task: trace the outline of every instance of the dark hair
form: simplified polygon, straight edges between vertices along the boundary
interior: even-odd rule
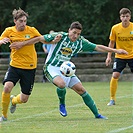
[[[24,12],[20,7],[18,10],[14,9],[12,13],[13,17],[13,19],[17,19],[16,20],[24,16],[28,17],[28,13]]]
[[[122,8],[119,13],[120,15],[129,13],[131,16],[131,11],[127,8]]]
[[[70,28],[71,30],[75,28],[81,30],[82,30],[82,25],[77,21],[75,22],[73,22],[70,26]]]

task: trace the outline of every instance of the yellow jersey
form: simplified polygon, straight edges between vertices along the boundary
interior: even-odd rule
[[[116,43],[116,49],[123,49],[127,51],[128,53],[128,55],[120,54],[122,55],[118,54],[115,54],[115,58],[128,59],[129,59],[133,58],[133,23],[130,22],[129,26],[126,28],[125,29],[122,25],[122,23],[119,23],[113,26],[111,30],[110,37],[109,36],[110,40],[117,42]]]
[[[11,58],[10,65],[17,68],[28,69],[35,69],[37,66],[37,55],[34,44],[29,44],[31,45],[26,45],[19,49],[18,50],[14,49],[11,50],[10,57]],[[11,43],[16,42],[24,41],[38,36],[42,36],[41,35],[36,28],[28,26],[26,26],[24,31],[17,31],[15,27],[16,26],[11,26],[13,27],[9,27],[5,29],[0,38],[1,39],[5,38],[6,37],[10,38],[11,42]]]

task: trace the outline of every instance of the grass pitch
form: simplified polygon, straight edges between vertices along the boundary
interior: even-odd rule
[[[35,83],[34,88],[29,100],[26,104],[17,105],[17,111],[13,114],[8,113],[8,121],[6,122],[0,123],[0,133],[132,133],[133,131],[133,83],[129,82],[119,82],[117,93],[117,100],[115,106],[106,106],[109,101],[109,83],[101,82],[87,82],[83,84],[86,89],[95,101],[100,113],[108,117],[108,120],[103,120],[95,119],[91,111],[84,104],[81,97],[77,95],[73,90],[67,89],[66,100],[66,106],[68,115],[67,117],[63,117],[59,114],[58,107],[58,99],[56,93],[56,87],[49,83]],[[19,85],[16,85],[13,90],[11,94],[17,95],[20,91]],[[2,93],[2,84],[0,87]],[[0,96],[1,99],[1,93]],[[0,108],[1,110],[1,105]]]

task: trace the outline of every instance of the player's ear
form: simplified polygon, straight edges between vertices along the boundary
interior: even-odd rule
[[[18,20],[15,19],[13,20],[16,25],[16,21]]]

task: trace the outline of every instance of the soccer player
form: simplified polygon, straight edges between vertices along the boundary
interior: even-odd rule
[[[42,46],[43,50],[46,55],[49,53],[50,49],[50,48],[52,44],[42,44]],[[43,80],[41,81],[46,82],[47,82],[47,78],[46,78],[43,70]],[[55,31],[53,30],[51,30],[50,29],[49,34],[51,34]]]
[[[57,88],[57,93],[59,100],[59,109],[60,113],[63,117],[67,116],[66,106],[65,105],[65,101],[66,87],[70,88],[73,90],[82,97],[83,100],[86,105],[92,112],[97,119],[106,119],[108,118],[104,116],[100,114],[99,114],[98,110],[94,101],[88,93],[83,86],[81,82],[76,75],[75,75],[71,77],[66,77],[61,74],[60,69],[61,64],[65,61],[67,61],[69,60],[76,54],[83,51],[92,51],[96,50],[102,52],[115,52],[121,54],[126,54],[128,53],[124,50],[118,50],[114,49],[101,45],[97,45],[93,43],[90,42],[82,36],[80,35],[82,30],[82,25],[78,22],[73,22],[70,26],[68,33],[64,32],[60,32],[60,33],[62,36],[61,40],[57,43],[51,46],[51,49],[47,57],[46,62],[44,67],[44,71],[46,76]],[[22,46],[27,44],[27,45],[34,42],[35,43],[39,41],[45,40],[48,42],[54,39],[54,38],[58,33],[54,33],[51,35],[52,34],[47,34],[41,37],[34,38],[24,42],[15,43],[10,46],[12,48],[17,48],[17,44],[18,46],[22,45]]]
[[[23,46],[22,48],[16,49],[11,49],[11,53],[10,57],[11,57],[10,65],[3,81],[4,88],[2,94],[2,115],[0,118],[0,122],[8,120],[7,119],[7,117],[8,107],[11,100],[11,104],[10,111],[12,113],[14,113],[16,109],[16,104],[26,103],[32,91],[34,83],[35,73],[37,65],[37,56],[34,45],[32,42],[31,44],[27,46]],[[15,8],[12,13],[15,25],[16,26],[9,27],[5,29],[0,38],[0,44],[5,44],[9,42],[11,43],[19,41],[24,41],[41,35],[38,31],[38,30],[33,27],[28,26],[26,25],[27,21],[28,14],[21,9],[16,10]],[[15,96],[13,95],[10,96],[11,91],[18,81],[19,81],[21,89],[21,93]],[[43,41],[43,43],[48,43],[44,41]]]
[[[118,80],[122,71],[123,71],[127,64],[130,68],[132,73],[133,71],[133,24],[131,21],[130,23],[131,15],[131,11],[127,8],[122,8],[119,13],[120,14],[120,18],[121,22],[117,24],[114,25],[111,30],[110,37],[109,47],[113,49],[116,44],[116,49],[124,49],[128,52],[127,56],[126,54],[121,54],[121,55],[116,53],[115,56],[115,58],[113,66],[113,70],[112,77],[110,83],[110,102],[106,105],[110,106],[115,105],[116,101],[116,93],[118,84]],[[111,57],[112,53],[110,51],[107,56],[106,62],[106,66],[110,65],[111,61]]]

